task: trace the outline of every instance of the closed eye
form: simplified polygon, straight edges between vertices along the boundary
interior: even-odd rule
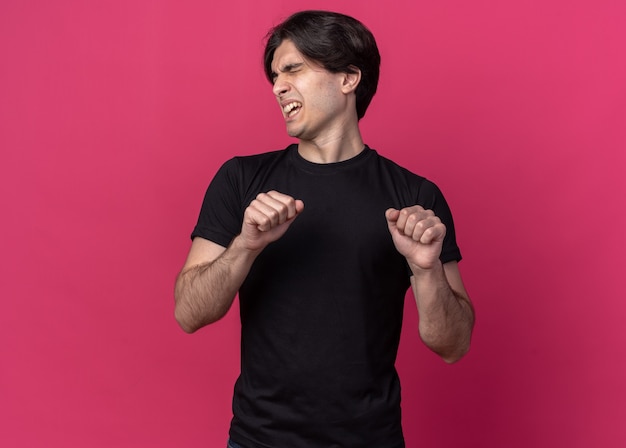
[[[305,64],[302,63],[295,63],[291,64],[288,64],[283,67],[281,71],[285,73],[290,73],[295,71],[300,68]]]
[[[287,64],[282,67],[278,71],[282,73],[293,73],[298,71],[304,65],[303,61],[298,63],[293,63]],[[271,81],[273,85],[275,83],[279,73],[273,72],[271,74]]]

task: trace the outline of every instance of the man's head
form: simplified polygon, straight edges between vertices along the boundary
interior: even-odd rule
[[[359,119],[363,117],[376,91],[379,77],[380,55],[373,35],[366,27],[354,18],[338,13],[323,11],[303,11],[294,14],[269,32],[264,55],[264,67],[266,76],[271,83],[273,78],[272,63],[275,51],[284,40],[290,40],[305,57],[318,63],[331,73],[355,73],[357,67],[361,72],[361,79],[356,91],[356,103],[357,115]]]

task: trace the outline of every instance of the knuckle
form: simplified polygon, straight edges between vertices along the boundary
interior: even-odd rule
[[[266,226],[272,225],[271,224],[271,220],[266,216],[261,216],[258,220],[259,225]]]
[[[279,215],[279,212],[275,209],[271,209],[267,214],[269,220],[274,220],[278,219]]]

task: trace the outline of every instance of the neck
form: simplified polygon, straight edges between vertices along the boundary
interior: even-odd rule
[[[343,161],[354,157],[364,150],[364,143],[357,126],[352,132],[339,134],[313,140],[299,140],[298,153],[305,159],[314,163],[334,163]]]

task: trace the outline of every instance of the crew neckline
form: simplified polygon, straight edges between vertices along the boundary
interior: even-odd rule
[[[374,152],[368,145],[364,145],[363,150],[356,155],[348,159],[342,161],[329,163],[317,163],[307,160],[300,155],[298,151],[298,144],[294,144],[288,145],[287,150],[290,154],[290,158],[297,167],[309,173],[316,174],[332,174],[342,170],[351,168],[365,160]]]

